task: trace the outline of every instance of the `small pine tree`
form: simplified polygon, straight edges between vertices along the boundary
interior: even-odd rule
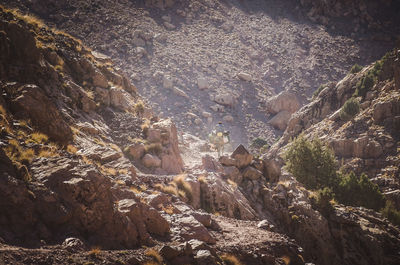
[[[350,72],[354,74],[360,72],[362,70],[362,66],[361,66],[357,64],[353,65],[350,71]]]
[[[285,155],[286,164],[288,171],[294,175],[298,181],[304,184],[306,188],[315,190],[323,187],[336,185],[336,167],[337,163],[332,149],[318,139],[315,139],[311,141],[306,140],[303,135],[299,135],[290,145]]]
[[[352,119],[353,117],[359,113],[360,109],[360,105],[357,99],[356,99],[352,97],[345,102],[341,110],[340,111],[340,118],[345,121]]]
[[[388,200],[387,199],[385,207],[381,210],[381,212],[389,221],[398,226],[400,226],[400,211],[396,209],[392,201]]]
[[[383,195],[380,191],[377,185],[371,182],[368,177],[364,173],[359,177],[353,172],[347,174],[339,175],[340,180],[335,192],[337,200],[342,203],[348,205],[357,206],[361,206],[372,209],[377,210],[381,209],[384,205],[385,199]]]

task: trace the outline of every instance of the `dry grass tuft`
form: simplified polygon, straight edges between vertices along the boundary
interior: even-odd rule
[[[182,174],[177,176],[175,176],[173,181],[180,192],[177,193],[182,196],[181,197],[185,197],[188,199],[189,203],[192,202],[193,198],[193,195],[191,186],[186,180],[185,182],[186,174]],[[184,192],[184,196],[181,195],[183,195]]]
[[[227,179],[227,183],[235,189],[237,189],[238,185],[238,184],[230,179]]]
[[[129,188],[131,191],[137,194],[139,194],[143,192],[139,189],[133,186]]]
[[[155,187],[156,188],[165,193],[173,195],[178,196],[178,190],[176,186],[170,185],[166,185],[159,183],[160,184],[156,184]]]
[[[145,252],[145,254],[147,257],[151,257],[155,262],[158,262],[158,264],[162,264],[163,260],[163,259],[159,253],[158,252],[158,251],[152,248],[151,249],[147,249]]]
[[[76,154],[78,150],[75,146],[71,145],[67,145],[67,148],[66,149],[68,153],[72,154]]]
[[[36,143],[41,144],[48,142],[48,136],[42,133],[38,132],[35,132],[30,135],[30,140],[31,138],[32,142]]]
[[[116,176],[118,172],[117,171],[116,169],[112,168],[110,168],[102,166],[101,169],[102,173],[106,175],[109,175]]]
[[[221,255],[220,257],[223,261],[225,264],[230,265],[241,265],[243,264],[239,261],[240,260],[233,255],[231,254],[226,254],[228,253]]]
[[[121,149],[115,144],[112,143],[108,145],[114,150],[118,152],[121,152]]]
[[[202,175],[203,176],[199,176],[198,179],[199,183],[203,184],[207,184],[208,182],[206,176]]]
[[[159,209],[160,208],[166,213],[170,215],[172,215],[174,212],[174,207],[170,204],[166,205],[167,206],[160,205]]]
[[[101,252],[101,248],[99,247],[93,247],[89,252],[88,254],[91,256],[95,256],[100,254]]]
[[[157,155],[161,154],[162,150],[162,145],[159,143],[152,143],[150,144],[146,144],[145,147],[145,152],[148,153],[155,155]]]
[[[286,256],[284,256],[280,258],[281,262],[282,260],[285,265],[289,265],[291,262],[291,261],[290,257]]]
[[[118,173],[121,174],[127,175],[129,173],[128,169],[120,169],[119,168]]]
[[[38,157],[47,157],[45,158],[52,157],[56,157],[60,155],[55,151],[53,150],[42,150],[40,151],[39,152]]]

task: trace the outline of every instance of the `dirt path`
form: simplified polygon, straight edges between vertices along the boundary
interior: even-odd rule
[[[180,146],[181,155],[185,165],[186,169],[192,169],[200,167],[202,164],[202,157],[209,155],[218,160],[218,155],[216,150],[214,150],[208,141],[203,140],[198,137],[192,135],[187,133],[182,133],[180,139],[180,143],[179,148]],[[224,152],[225,155],[232,153],[233,149],[233,145],[228,143],[225,147]]]

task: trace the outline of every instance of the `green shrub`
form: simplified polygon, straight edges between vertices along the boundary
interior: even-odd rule
[[[357,99],[356,99],[352,97],[346,101],[340,111],[340,118],[345,121],[352,119],[353,117],[359,113],[360,109],[360,105]]]
[[[288,171],[294,175],[298,181],[304,184],[306,188],[314,190],[328,186],[335,186],[336,182],[336,167],[337,163],[332,149],[318,139],[315,139],[311,141],[306,140],[303,135],[300,135],[291,143],[284,156]]]
[[[356,64],[354,65],[353,65],[350,71],[350,73],[354,74],[359,72],[361,71],[363,67],[357,64]]]
[[[263,146],[268,144],[269,143],[265,140],[261,138],[258,137],[254,139],[253,138],[251,146],[256,148],[260,148],[263,147]]]
[[[322,188],[324,189],[319,189],[316,194],[316,195],[311,201],[312,205],[324,215],[329,215],[334,209],[331,203],[332,198],[333,200],[334,195],[333,190],[327,187]]]
[[[372,88],[375,83],[375,79],[374,75],[369,72],[367,72],[369,73],[365,76],[357,83],[355,92],[354,92],[353,96],[360,96],[365,97],[366,93]]]
[[[388,200],[387,199],[385,207],[382,210],[381,208],[381,212],[389,221],[398,226],[400,226],[400,211],[395,208],[392,201]]]
[[[312,97],[313,99],[317,97],[323,89],[327,87],[327,84],[323,84],[319,86],[317,90],[315,90]]]
[[[377,210],[381,209],[384,205],[385,199],[383,195],[380,191],[377,185],[371,182],[367,176],[363,173],[360,177],[356,176],[354,172],[347,174],[339,174],[339,182],[335,192],[336,198],[339,202],[348,205],[357,206],[361,206],[372,209]]]

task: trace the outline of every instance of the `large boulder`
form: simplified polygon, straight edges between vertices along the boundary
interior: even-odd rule
[[[141,159],[145,152],[145,147],[143,143],[137,143],[130,145],[127,150],[129,155],[134,159],[138,160]]]
[[[296,95],[290,92],[286,91],[284,91],[273,97],[267,101],[267,110],[272,113],[278,113],[282,111],[286,111],[290,113],[293,113],[297,111],[300,107],[301,106],[299,101]]]
[[[234,151],[231,155],[231,158],[235,159],[237,163],[236,166],[239,168],[244,168],[251,164],[253,157],[241,143]]]
[[[217,102],[219,104],[228,106],[233,107],[235,104],[236,100],[235,96],[230,93],[225,92],[221,92],[216,95],[215,94],[214,101]]]
[[[90,245],[94,244],[106,248],[129,248],[137,246],[140,242],[136,225],[115,208],[114,197],[111,191],[112,184],[109,178],[104,176],[92,165],[82,164],[69,158],[61,157],[36,160],[31,167],[33,178],[44,185],[37,192],[35,204],[34,208],[48,229],[60,235],[74,234],[87,241]]]
[[[99,71],[97,69],[92,77],[93,83],[93,85],[96,87],[106,88],[110,85],[108,85],[108,81],[107,78]]]
[[[211,235],[207,229],[198,221],[192,216],[190,215],[177,214],[174,218],[174,224],[178,226],[180,230],[179,234],[186,240],[196,239],[204,242],[212,244],[216,243],[216,241]]]
[[[273,127],[282,131],[285,130],[291,117],[291,113],[288,111],[285,110],[281,111],[272,118],[269,122]]]
[[[161,164],[161,168],[165,171],[170,174],[180,174],[183,170],[183,161],[180,155],[180,151],[178,145],[178,141],[177,130],[175,125],[171,119],[164,119],[152,125],[152,129],[158,130],[160,131],[161,143],[163,147],[162,153],[160,155],[162,163]]]
[[[227,166],[229,167],[224,167],[224,170],[223,175],[229,179],[240,185],[243,179],[243,177],[240,172],[238,168],[234,166]]]
[[[197,82],[198,88],[202,90],[207,89],[209,88],[209,84],[207,79],[202,77],[200,78],[198,78]]]
[[[248,82],[252,80],[252,78],[251,74],[245,72],[241,72],[237,74],[237,76],[240,80],[247,81],[248,81]]]
[[[164,236],[168,234],[170,229],[169,223],[163,218],[157,210],[145,204],[136,201],[131,199],[125,199],[118,202],[118,208],[120,212],[124,212],[134,223],[143,223],[147,230],[141,233],[147,232],[160,236]]]
[[[161,161],[157,156],[149,154],[147,154],[142,158],[142,162],[145,167],[149,168],[153,168],[160,167],[161,165]]]
[[[25,85],[17,89],[13,94],[17,96],[11,100],[10,105],[11,110],[17,118],[26,119],[30,120],[36,129],[46,134],[53,140],[63,144],[66,144],[72,140],[72,132],[70,126],[65,121],[63,117],[60,113],[57,106],[44,94],[43,90],[35,85]]]
[[[249,201],[242,193],[239,189],[233,187],[214,173],[209,173],[207,179],[207,183],[201,184],[201,192],[199,196],[201,195],[200,199],[202,208],[207,209],[212,212],[217,212],[225,216],[238,219],[249,220],[253,220],[258,218],[257,213],[253,209]]]
[[[134,110],[134,103],[135,101],[133,97],[127,92],[121,88],[115,87],[111,87],[109,90],[110,98],[110,102],[111,106],[124,110]]]
[[[243,172],[243,177],[250,180],[257,180],[263,177],[263,176],[262,172],[253,167],[249,166],[245,168]]]

